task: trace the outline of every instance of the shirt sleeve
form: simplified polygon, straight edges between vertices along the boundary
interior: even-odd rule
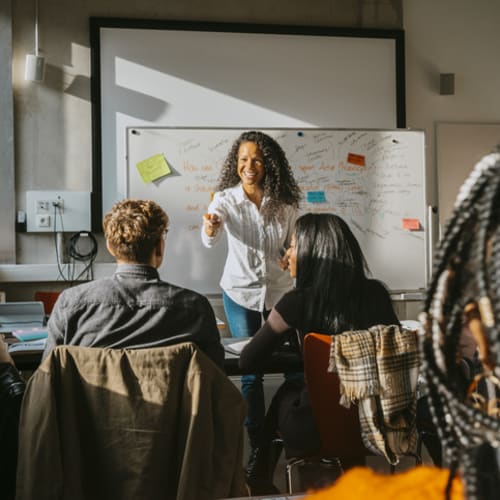
[[[218,329],[214,312],[208,300],[204,297],[202,300],[204,301],[203,311],[201,315],[201,320],[196,342],[199,348],[212,359],[213,362],[223,370],[224,368],[224,349],[220,340],[220,334]]]
[[[45,348],[42,356],[42,360],[46,358],[51,351],[58,345],[64,344],[64,340],[67,324],[66,316],[64,312],[65,308],[63,304],[64,298],[63,293],[58,298],[50,315],[48,323],[48,336]]]
[[[224,197],[219,193],[215,193],[214,198],[210,204],[207,210],[208,213],[214,213],[218,215],[221,221],[220,227],[215,236],[210,237],[206,233],[204,229],[204,225],[202,222],[201,229],[201,239],[202,243],[205,247],[209,248],[213,247],[218,244],[221,239],[223,233],[224,227],[224,222],[226,218],[227,214],[224,204]]]
[[[281,309],[285,310],[285,307],[281,308],[280,305],[284,299],[288,302],[287,295],[292,295],[287,293],[271,311],[266,321],[243,350],[240,356],[239,363],[240,369],[244,372],[249,373],[262,371],[264,367],[269,361],[273,352],[288,338],[285,334],[293,330],[293,326],[285,320],[279,311]]]
[[[291,328],[300,330],[302,325],[304,304],[302,294],[299,290],[295,289],[283,295],[275,307],[283,319]]]
[[[287,249],[290,244],[291,240],[291,238],[295,230],[295,224],[298,217],[298,215],[297,210],[293,207],[289,207],[288,223],[288,227],[286,239],[286,243]]]

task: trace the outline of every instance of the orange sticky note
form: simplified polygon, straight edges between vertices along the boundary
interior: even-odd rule
[[[403,229],[408,230],[419,230],[420,228],[420,223],[418,219],[410,218],[403,218],[402,221],[402,225]]]
[[[347,160],[348,163],[354,164],[360,166],[365,166],[365,156],[363,155],[356,154],[352,153],[348,153]]]

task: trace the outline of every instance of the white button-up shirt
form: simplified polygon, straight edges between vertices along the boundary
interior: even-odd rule
[[[239,185],[216,193],[208,208],[208,213],[217,214],[221,220],[221,227],[214,237],[207,236],[202,226],[201,233],[202,243],[209,248],[214,246],[221,240],[222,228],[227,235],[228,252],[220,286],[234,302],[248,309],[261,311],[272,308],[285,292],[292,288],[293,283],[287,271],[282,271],[278,264],[280,250],[288,246],[297,216],[296,208],[284,204],[276,217],[271,223],[265,223],[260,210],[248,199],[241,185]],[[262,201],[261,210],[266,202],[266,196]]]

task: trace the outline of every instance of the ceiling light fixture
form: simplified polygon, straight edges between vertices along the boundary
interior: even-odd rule
[[[42,81],[44,77],[44,57],[39,54],[39,44],[38,21],[38,0],[35,0],[35,54],[26,54],[25,69],[25,80],[34,81]]]

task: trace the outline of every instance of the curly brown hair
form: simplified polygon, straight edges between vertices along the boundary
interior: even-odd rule
[[[144,264],[148,263],[158,242],[162,238],[168,227],[169,218],[163,209],[152,200],[125,199],[114,204],[110,211],[106,214],[103,220],[104,235],[116,258],[127,262]]]
[[[301,197],[301,191],[293,175],[290,165],[282,148],[273,138],[259,131],[248,131],[241,134],[234,142],[224,162],[215,191],[220,191],[237,185],[240,181],[237,169],[239,147],[242,143],[249,142],[255,143],[261,151],[264,159],[265,176],[263,182],[263,194],[270,200],[263,208],[263,215],[269,219],[273,218],[284,204],[298,208]]]

